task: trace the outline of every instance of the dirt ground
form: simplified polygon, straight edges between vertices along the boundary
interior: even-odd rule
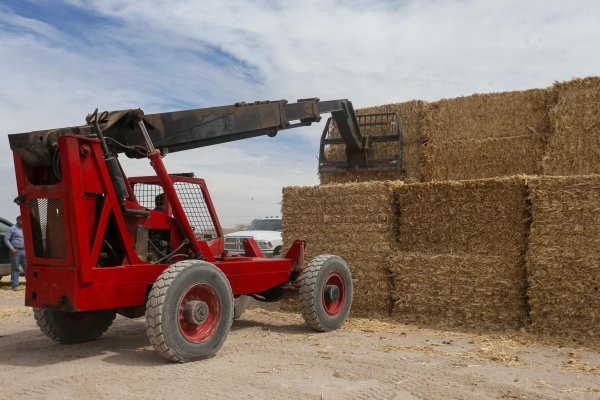
[[[143,318],[131,320],[119,316],[105,336],[96,341],[78,345],[60,345],[45,337],[36,326],[30,309],[22,306],[24,290],[13,292],[4,278],[0,284],[0,399],[63,399],[68,398],[115,399],[176,399],[188,397],[202,399],[600,399],[600,351],[568,346],[564,343],[541,342],[523,334],[482,334],[439,331],[381,321],[350,319],[342,330],[324,334],[314,333],[304,326],[299,315],[258,308],[251,309],[235,322],[222,350],[213,359],[186,364],[169,364],[156,354],[146,338]]]

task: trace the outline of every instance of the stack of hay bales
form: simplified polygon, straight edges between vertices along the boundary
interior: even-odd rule
[[[431,105],[431,109],[426,116],[423,134],[427,141],[424,151],[425,162],[423,174],[426,181],[475,179],[523,174],[537,174],[542,170],[540,166],[550,128],[548,111],[552,98],[552,91],[544,89],[488,94],[477,94],[472,96],[441,100]]]
[[[600,342],[600,175],[573,177],[543,177],[530,179],[529,184],[532,208],[532,224],[527,256],[529,289],[528,294],[530,309],[530,329],[537,333],[570,337],[588,342],[593,341]]]
[[[347,257],[354,272],[359,315],[389,314],[402,321],[438,325],[493,329],[517,328],[525,325],[534,332],[556,336],[575,337],[587,342],[600,340],[600,78],[586,78],[557,84],[548,89],[472,96],[429,103],[416,101],[370,108],[358,112],[399,112],[405,131],[402,171],[395,173],[371,173],[321,174],[321,182],[365,182],[309,188],[289,188],[284,190],[284,242],[301,235],[309,241],[309,255],[330,251]],[[350,197],[358,213],[351,217],[330,205]],[[392,182],[367,182],[369,180],[396,179]],[[406,184],[398,179],[424,182]],[[365,212],[373,212],[374,219],[364,216]],[[389,152],[390,148],[382,147],[376,151]]]
[[[375,107],[361,109],[356,111],[357,115],[384,113],[398,113],[403,131],[403,148],[401,168],[395,171],[384,171],[380,172],[370,171],[356,171],[337,173],[320,173],[320,184],[369,181],[380,180],[393,180],[402,179],[408,181],[419,181],[423,178],[422,174],[423,150],[424,139],[422,134],[423,130],[422,126],[425,114],[429,107],[429,103],[422,101],[410,101],[403,103],[391,104]],[[392,142],[374,143],[371,155],[375,158],[393,157],[398,157],[398,143]],[[343,145],[332,145],[328,155],[333,159],[345,159]],[[369,133],[378,134],[374,131]]]
[[[548,175],[584,175],[600,173],[600,76],[591,78],[581,79],[558,83],[554,87],[556,99],[555,105],[550,111],[550,119],[553,131],[543,162],[543,174]]]
[[[389,273],[383,261],[395,240],[396,210],[390,185],[380,182],[367,182],[355,184],[341,184],[311,187],[286,187],[283,191],[283,241],[288,247],[296,239],[306,239],[306,249],[305,258],[307,262],[316,256],[322,254],[333,254],[341,256],[348,264],[352,273],[355,292],[352,314],[356,316],[388,316],[391,305],[390,288],[391,282]]]
[[[450,326],[463,326],[486,329],[499,328],[516,328],[522,326],[526,315],[524,257],[527,228],[525,190],[524,178],[507,178],[474,181],[424,183],[395,186],[395,192],[399,209],[398,246],[388,259],[388,265],[391,271],[394,303],[392,315],[401,321]]]

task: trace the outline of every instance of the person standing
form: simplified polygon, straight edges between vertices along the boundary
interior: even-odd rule
[[[19,282],[19,267],[20,265],[25,273],[26,273],[27,266],[25,253],[23,231],[21,223],[21,217],[17,216],[15,225],[11,226],[6,233],[4,239],[6,244],[10,250],[11,274],[11,285],[13,290],[18,290]]]

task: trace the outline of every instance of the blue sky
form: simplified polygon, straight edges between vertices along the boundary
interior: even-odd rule
[[[367,0],[245,1],[196,1],[38,0],[5,0],[0,3],[0,135],[79,124],[92,109],[141,108],[148,113],[230,104],[239,101],[317,97],[322,99],[351,98],[356,108],[419,98],[429,100],[486,92],[513,90],[549,86],[555,81],[600,74],[600,3],[593,1],[516,0],[462,1],[415,0],[395,1]],[[321,125],[283,132],[273,139],[267,137],[169,155],[165,160],[170,171],[193,171],[206,179],[225,227],[261,216],[278,214],[282,186],[318,184],[316,156]],[[16,193],[8,142],[4,138],[0,142],[0,215],[11,218],[19,211],[12,201]],[[126,163],[132,174],[151,172],[145,162]]]

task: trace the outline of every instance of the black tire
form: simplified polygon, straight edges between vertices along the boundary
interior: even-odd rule
[[[334,330],[342,326],[350,311],[353,294],[352,280],[349,268],[342,258],[332,255],[321,255],[314,258],[301,273],[300,280],[300,310],[307,324],[316,331],[324,332]]]
[[[282,250],[281,246],[277,247],[276,247],[273,252],[273,257],[276,258],[280,258],[281,256],[281,248]]]
[[[44,308],[34,308],[34,317],[38,326],[45,335],[58,342],[66,344],[83,342],[96,339],[106,332],[115,318],[116,314],[113,310],[103,310],[79,312],[67,312]]]
[[[235,320],[240,318],[241,316],[245,311],[246,310],[251,298],[247,296],[242,295],[237,298],[234,299],[234,306],[233,319]]]
[[[230,284],[223,272],[211,263],[197,260],[184,260],[176,263],[164,270],[153,285],[146,304],[146,331],[150,342],[161,356],[172,362],[186,362],[213,357],[222,346],[229,333],[233,317],[233,298]]]

